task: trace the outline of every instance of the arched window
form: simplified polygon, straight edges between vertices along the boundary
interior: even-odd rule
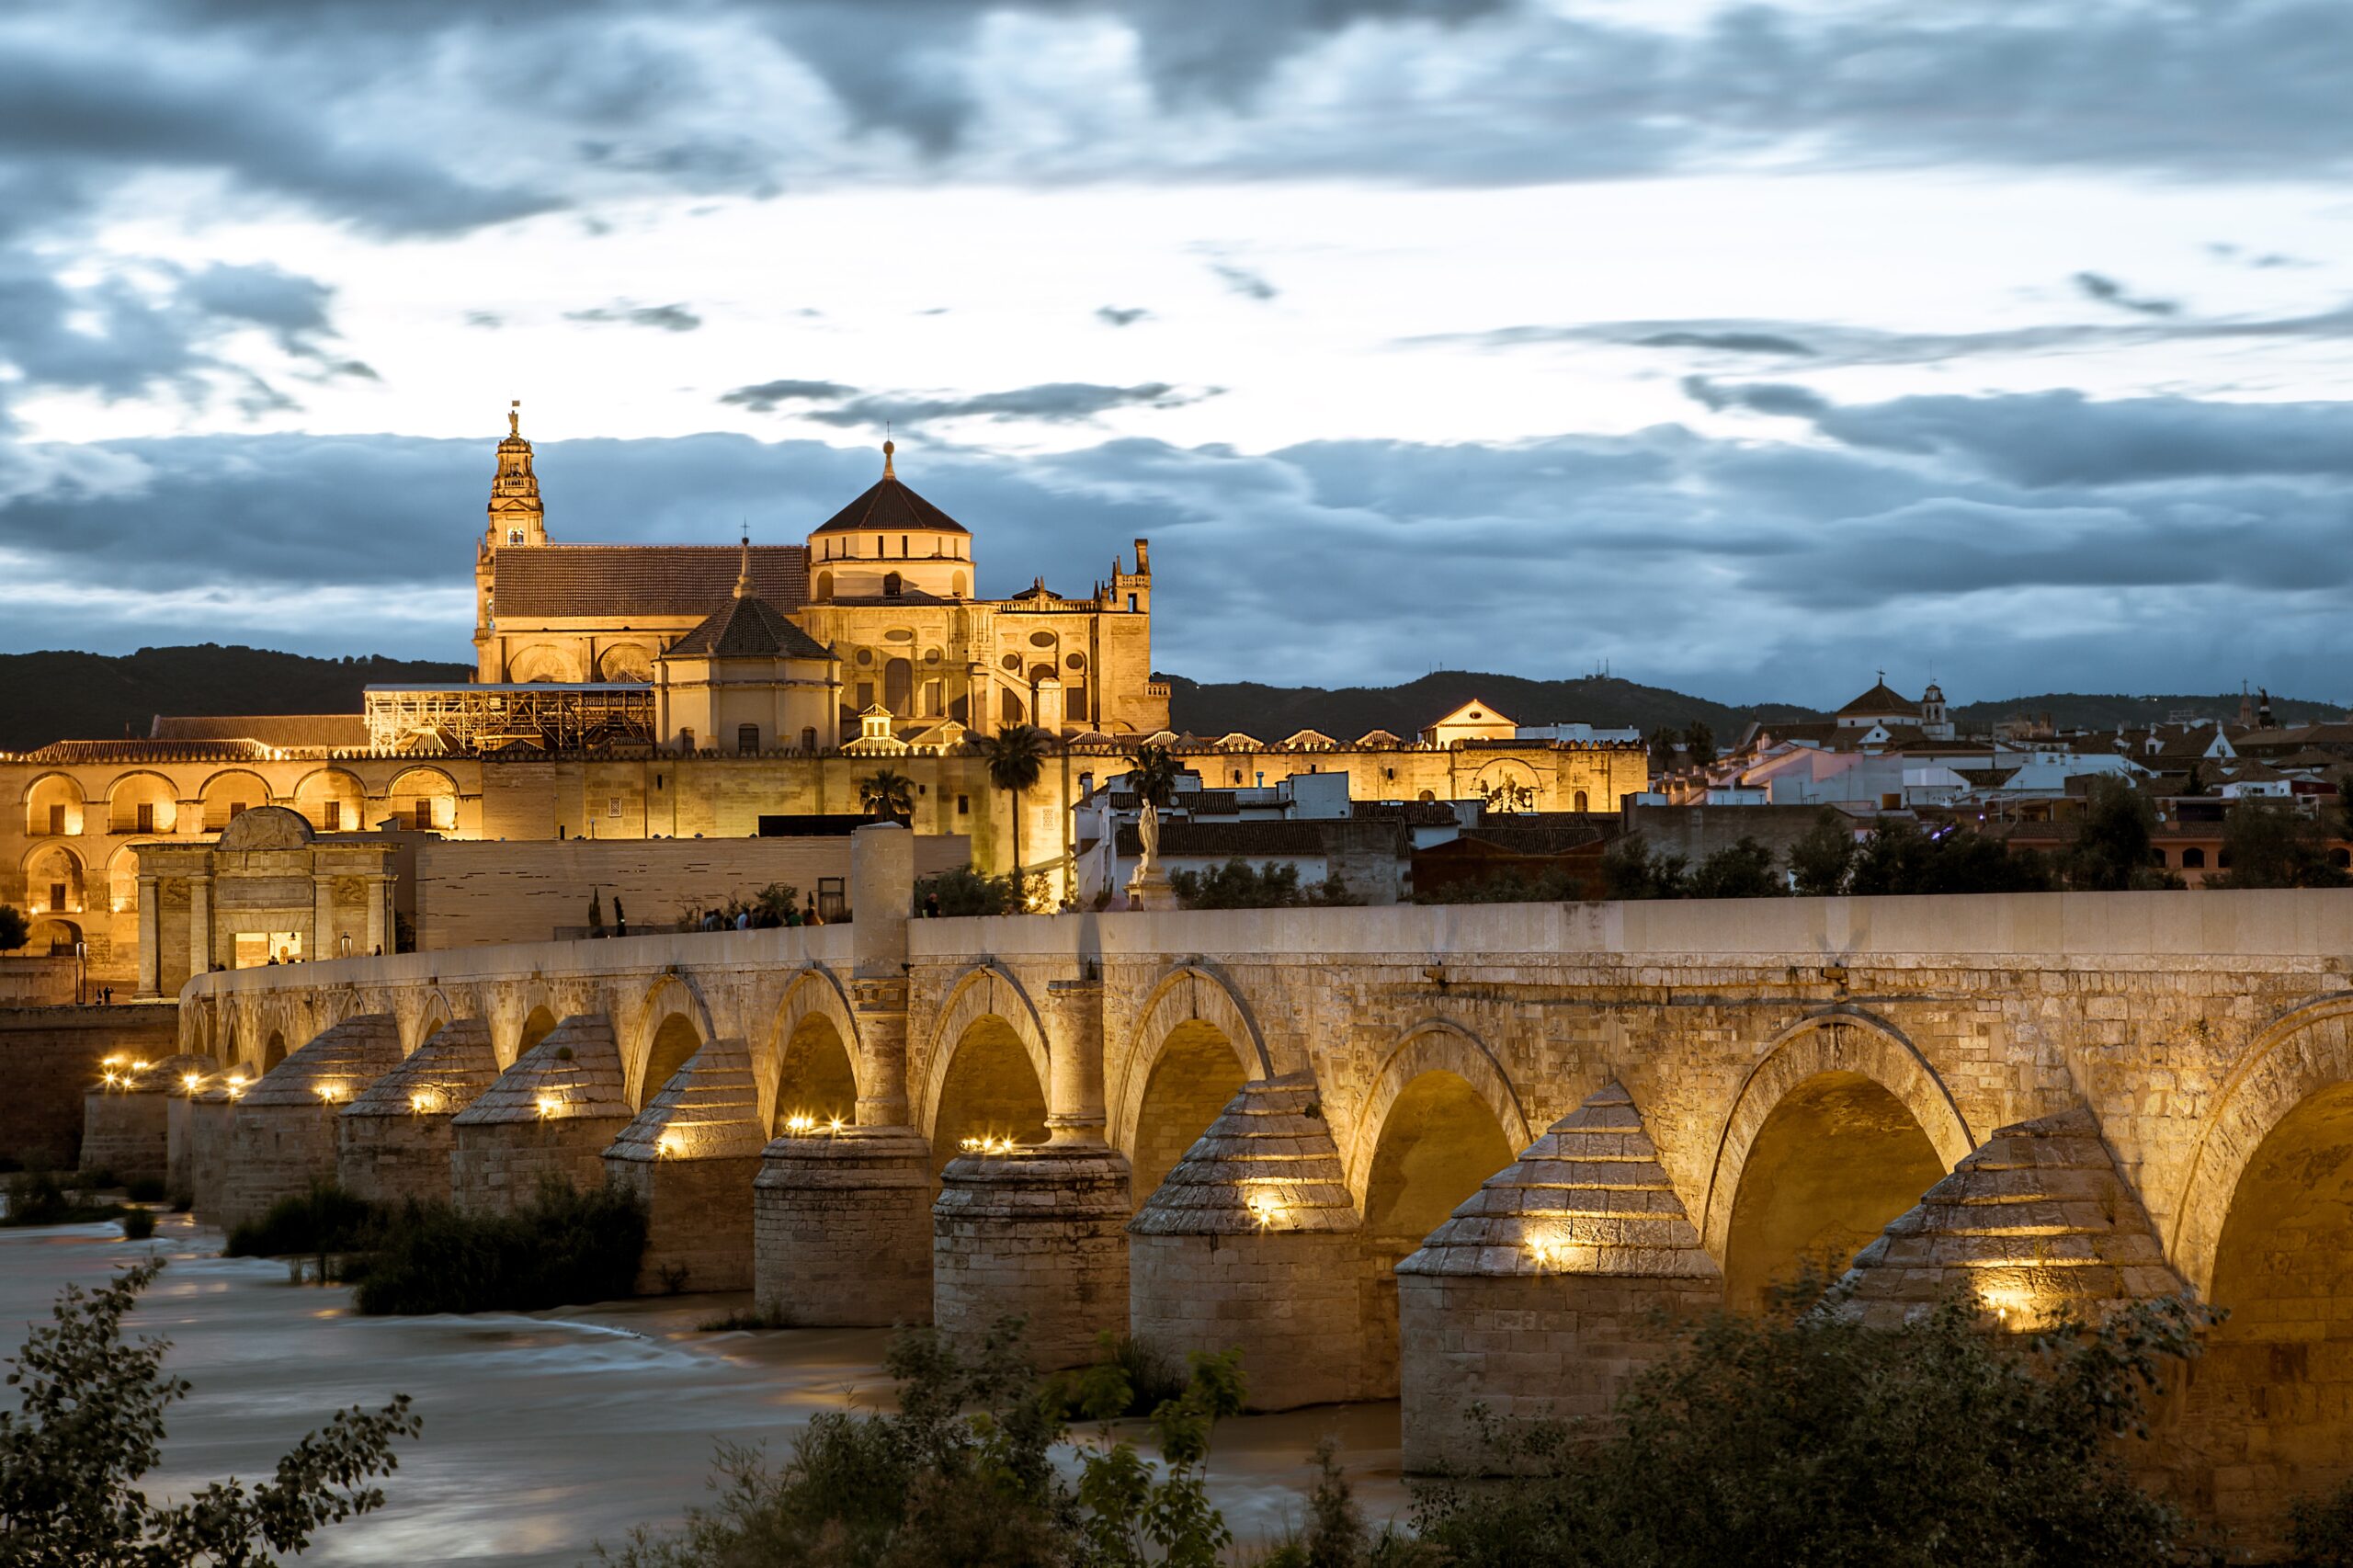
[[[524,540],[523,530],[517,529],[510,529],[506,543],[520,546]]]
[[[681,728],[679,735],[679,749],[684,753],[693,753],[696,748],[696,733],[691,727]]]
[[[894,657],[886,661],[884,667],[883,690],[883,705],[895,716],[904,718],[913,716],[913,666],[910,661],[902,657]]]
[[[801,733],[801,749],[806,752],[813,753],[817,748],[817,732],[814,726],[803,727]]]
[[[883,592],[886,597],[898,597],[902,593],[903,580],[900,574],[894,572],[886,574],[883,583]]]
[[[821,573],[817,580],[815,597],[821,601],[830,600],[833,595],[833,574],[827,572]]]
[[[736,736],[736,748],[739,754],[750,755],[757,753],[760,748],[760,730],[757,724],[744,724],[738,726]]]
[[[2205,853],[2202,847],[2192,846],[2184,848],[2181,852],[2180,863],[2181,869],[2203,869],[2206,863]]]
[[[1574,797],[1573,811],[1582,813],[1588,811],[1588,793],[1585,790],[1581,790],[1574,792]]]

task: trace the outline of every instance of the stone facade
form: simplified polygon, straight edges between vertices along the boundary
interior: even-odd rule
[[[754,1209],[750,1195],[766,1142],[749,1051],[740,1039],[708,1042],[658,1091],[602,1155],[609,1185],[637,1194],[646,1205],[650,1231],[637,1285],[642,1294],[663,1290],[738,1290],[751,1287],[754,1274]]]
[[[224,1229],[262,1217],[278,1200],[307,1193],[314,1184],[335,1180],[337,1175],[337,1125],[340,1112],[364,1089],[397,1065],[402,1055],[395,1020],[388,1014],[362,1014],[333,1025],[278,1064],[234,1100],[218,1220]]]
[[[932,1317],[933,1205],[935,1187],[930,1145],[910,1128],[856,1126],[781,1135],[766,1147],[753,1193],[757,1311],[779,1323],[811,1326],[893,1326],[928,1324]]]
[[[176,1006],[167,1003],[124,1006],[0,1007],[0,1060],[7,1063],[7,1092],[0,1096],[0,1153],[23,1165],[78,1169],[87,1093],[102,1082],[109,1061],[158,1060],[176,1053],[180,1032]]]
[[[949,1339],[971,1347],[1006,1318],[1025,1317],[1024,1347],[1042,1370],[1084,1366],[1097,1358],[1098,1335],[1125,1328],[1130,1290],[1128,1249],[1122,1229],[1131,1211],[1127,1161],[1105,1146],[1046,1144],[1008,1153],[964,1154],[947,1165],[934,1211],[934,1324]]]
[[[123,1183],[152,1181],[171,1183],[172,1166],[170,1144],[171,1106],[207,1085],[215,1066],[208,1057],[175,1054],[159,1061],[142,1060],[107,1069],[100,1083],[85,1094],[81,1169],[111,1172]]]
[[[222,1203],[227,1190],[230,1147],[235,1115],[235,1096],[225,1084],[217,1083],[188,1101],[187,1133],[188,1160],[193,1218],[198,1223],[218,1227],[222,1224]]]
[[[544,1183],[557,1182],[584,1191],[603,1185],[603,1153],[633,1118],[610,1021],[599,1016],[568,1016],[452,1120],[451,1198],[460,1209],[487,1212],[507,1211],[531,1203]]]
[[[445,1023],[397,1065],[354,1098],[338,1118],[336,1170],[339,1185],[357,1197],[381,1203],[450,1201],[454,1117],[479,1098],[498,1076],[498,1065],[486,1024],[468,1017]]]

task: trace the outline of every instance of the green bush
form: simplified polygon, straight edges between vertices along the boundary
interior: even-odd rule
[[[383,1210],[328,1182],[319,1182],[307,1194],[278,1199],[261,1219],[239,1224],[230,1232],[223,1252],[228,1256],[277,1256],[364,1251],[379,1244],[385,1217]]]
[[[13,1175],[6,1183],[6,1210],[0,1224],[25,1227],[95,1222],[114,1219],[122,1212],[121,1206],[111,1202],[92,1203],[85,1191],[70,1187],[51,1171],[28,1171]]]
[[[150,1209],[135,1208],[125,1208],[120,1214],[120,1226],[125,1239],[134,1241],[149,1239],[154,1234],[157,1222],[154,1214]]]
[[[551,1177],[531,1204],[506,1214],[466,1214],[447,1204],[409,1204],[390,1217],[355,1299],[358,1312],[371,1315],[535,1310],[631,1296],[647,1236],[646,1210],[635,1196],[608,1187],[581,1193]]]
[[[937,896],[941,917],[991,916],[1020,913],[1033,906],[1044,897],[1045,881],[1042,873],[989,875],[969,867],[955,868],[918,880],[914,886],[912,910],[919,915],[926,911],[929,899]]]
[[[2023,1568],[2141,1568],[2170,1562],[2190,1543],[2183,1517],[2134,1484],[2119,1446],[2144,1430],[2144,1402],[2165,1361],[2195,1354],[2197,1332],[2212,1315],[2178,1299],[2143,1303],[2097,1332],[2069,1325],[2021,1344],[1984,1333],[1974,1305],[1956,1301],[1901,1328],[1870,1328],[1828,1310],[1797,1310],[1798,1293],[1760,1320],[1722,1312],[1688,1330],[1677,1353],[1631,1383],[1610,1431],[1546,1422],[1501,1424],[1473,1411],[1491,1452],[1523,1479],[1425,1488],[1415,1499],[1418,1530],[1456,1568],[1775,1568],[1790,1563],[1934,1568],[1962,1563]]]
[[[2353,1568],[2353,1482],[2348,1482],[2323,1498],[2297,1498],[2289,1510],[2286,1540],[2295,1562],[2315,1568]]]

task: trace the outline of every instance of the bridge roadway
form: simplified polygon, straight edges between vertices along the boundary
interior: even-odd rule
[[[2183,1286],[2234,1311],[2165,1413],[2172,1483],[2231,1517],[2353,1470],[2353,892],[2225,892],[1152,913],[907,921],[904,835],[870,827],[856,843],[852,925],[484,948],[199,975],[181,992],[182,1049],[254,1073],[339,1072],[329,1034],[383,1019],[404,1059],[462,1019],[506,1089],[413,1096],[432,1183],[448,1154],[460,1201],[499,1201],[479,1150],[506,1137],[517,1186],[574,1104],[607,1165],[656,1198],[656,1254],[672,1241],[700,1283],[757,1280],[763,1304],[798,1322],[847,1313],[971,1330],[999,1311],[1025,1311],[1048,1359],[1081,1355],[1095,1328],[1136,1324],[1169,1340],[1245,1344],[1265,1403],[1405,1392],[1409,1460],[1464,1459],[1456,1430],[1466,1389],[1506,1409],[1590,1410],[1660,1347],[1624,1308],[1755,1303],[1802,1256],[1841,1262],[1893,1221],[1935,1234],[1879,1249],[1881,1295],[1968,1290],[2013,1325]],[[220,1121],[233,1165],[264,1136],[267,1079]],[[610,1083],[581,1086],[603,1051]]]

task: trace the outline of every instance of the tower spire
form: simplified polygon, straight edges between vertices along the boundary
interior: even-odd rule
[[[510,437],[519,437],[519,400],[511,400],[509,415],[510,428]]]
[[[890,438],[888,425],[886,421],[886,439],[882,447],[885,460],[883,473],[884,479],[895,479],[893,458],[895,448],[893,440]]]
[[[748,534],[747,530],[743,538],[739,574],[733,588],[733,597],[739,600],[754,597],[755,589],[751,575]]]

